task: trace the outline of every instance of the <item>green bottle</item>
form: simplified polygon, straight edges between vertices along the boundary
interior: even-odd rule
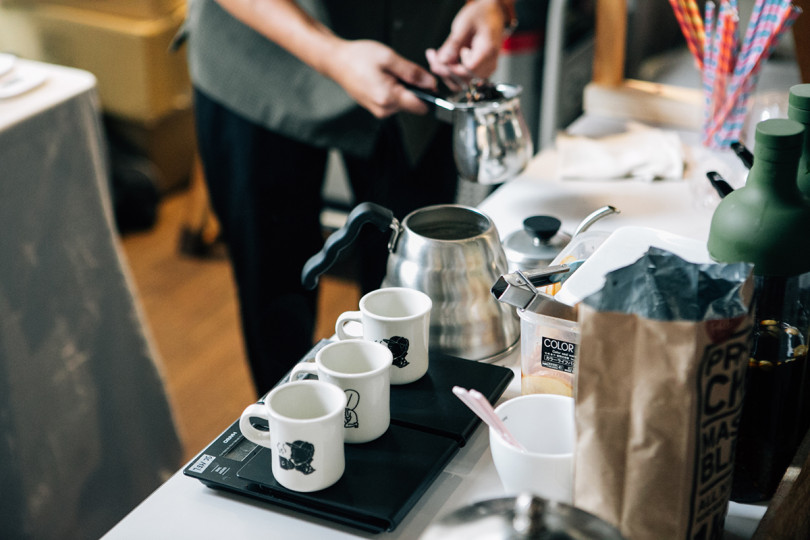
[[[799,276],[810,271],[810,202],[802,196],[796,182],[797,167],[804,137],[804,126],[787,118],[761,121],[756,128],[753,165],[745,185],[722,199],[713,216],[708,244],[710,255],[720,262],[748,262],[754,265],[754,321],[743,409],[737,433],[731,500],[746,503],[765,501],[771,498],[794,455],[808,424],[806,401],[809,397],[810,369],[807,364],[808,326],[807,308],[800,303]]]
[[[804,136],[804,127],[796,121],[788,119],[768,119],[757,124],[755,136],[754,161],[745,186],[732,192],[723,198],[713,214],[708,242],[709,254],[716,260],[722,262],[746,262],[754,264],[754,273],[763,276],[795,276],[810,271],[810,205],[801,195],[796,182],[796,173]]]
[[[797,177],[797,181],[799,188],[806,197],[810,197],[810,84],[799,84],[791,87],[789,93],[788,118],[801,123],[805,128],[805,133],[802,153],[799,162]]]

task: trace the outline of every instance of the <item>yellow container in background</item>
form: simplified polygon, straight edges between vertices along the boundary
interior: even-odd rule
[[[168,14],[146,19],[127,17],[91,10],[33,1],[34,7],[14,7],[0,3],[0,50],[33,60],[83,69],[97,76],[99,94],[104,112],[121,118],[142,122],[154,122],[176,111],[190,107],[192,92],[185,51],[170,52],[169,46],[185,18],[185,4],[181,4]]]
[[[0,4],[11,6],[19,6],[28,8],[52,5],[64,6],[134,18],[151,19],[171,15],[179,8],[186,5],[186,0],[0,0]]]

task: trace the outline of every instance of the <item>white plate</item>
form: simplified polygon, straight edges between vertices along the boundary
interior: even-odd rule
[[[605,275],[612,271],[629,265],[636,261],[652,246],[667,250],[690,262],[697,263],[709,263],[713,262],[708,252],[705,242],[646,227],[627,226],[616,229],[571,276],[562,285],[555,298],[569,305],[573,306],[588,296],[600,290],[605,283]]]
[[[17,58],[13,55],[5,53],[0,53],[0,77],[1,77],[10,71],[14,66],[16,59]]]
[[[41,85],[47,79],[44,70],[29,66],[18,66],[9,74],[0,79],[0,99],[15,97],[31,90]]]

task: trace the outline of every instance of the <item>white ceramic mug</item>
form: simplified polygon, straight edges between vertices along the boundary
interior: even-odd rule
[[[338,338],[342,340],[361,337],[366,340],[381,343],[387,346],[393,355],[391,371],[391,384],[404,384],[416,381],[427,372],[429,361],[428,355],[430,315],[432,302],[429,296],[418,290],[400,287],[389,287],[375,290],[363,296],[359,303],[359,311],[344,312],[337,318],[335,330]],[[362,327],[362,336],[349,334],[345,327],[348,322],[358,322]]]
[[[391,351],[382,344],[364,340],[357,339],[335,342],[327,345],[316,353],[315,362],[303,362],[295,365],[290,376],[292,380],[304,373],[316,375],[319,379],[337,385],[344,391],[346,398],[344,419],[345,441],[349,443],[362,443],[371,441],[383,435],[390,425],[390,368],[393,358]]]
[[[326,488],[337,482],[343,474],[345,467],[343,415],[345,407],[345,394],[337,385],[313,379],[284,384],[272,390],[266,397],[264,403],[255,403],[248,406],[241,415],[239,426],[245,437],[256,444],[269,448],[272,454],[272,473],[277,482],[288,489],[301,492],[311,492]],[[260,430],[251,425],[250,417],[259,417],[268,421],[269,431]]]
[[[573,461],[575,438],[574,398],[551,394],[531,394],[514,398],[501,404],[495,410],[513,436],[526,448],[524,452],[508,443],[491,428],[489,434],[490,447],[494,464],[506,492],[511,495],[528,492],[547,499],[573,504]]]

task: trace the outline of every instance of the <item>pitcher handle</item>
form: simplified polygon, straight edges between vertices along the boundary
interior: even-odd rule
[[[301,279],[302,284],[305,288],[310,290],[316,287],[320,276],[324,273],[338,260],[340,253],[352,243],[359,233],[362,226],[367,223],[372,223],[382,231],[391,227],[397,235],[399,231],[399,223],[394,216],[392,211],[374,203],[365,202],[358,205],[352,210],[343,226],[329,236],[321,250],[310,258],[305,264],[302,270]],[[389,246],[393,244],[389,241]]]
[[[445,122],[454,123],[453,113],[457,107],[451,102],[437,95],[431,93],[417,86],[400,81],[405,88],[417,96],[421,100],[429,104],[435,117],[440,120]]]

